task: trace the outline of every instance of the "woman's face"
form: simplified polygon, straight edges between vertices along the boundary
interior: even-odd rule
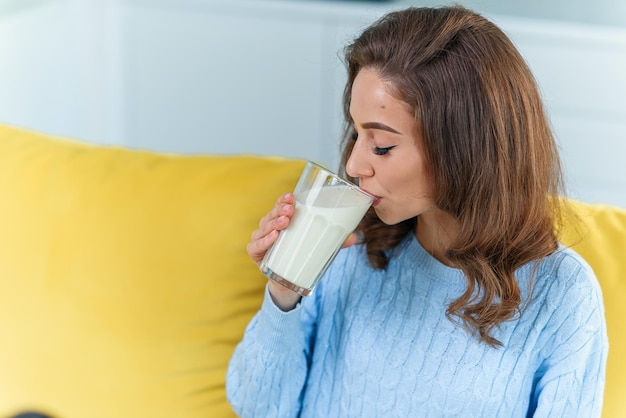
[[[421,149],[422,140],[419,128],[408,105],[390,94],[389,89],[374,70],[361,69],[353,82],[350,112],[357,136],[352,152],[346,166],[347,174],[358,179],[360,187],[378,197],[374,203],[375,210],[379,218],[386,224],[394,224],[436,209],[433,199],[433,182],[427,169],[424,155]]]

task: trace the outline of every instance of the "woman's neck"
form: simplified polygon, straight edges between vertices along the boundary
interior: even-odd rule
[[[432,210],[424,213],[418,216],[415,234],[422,247],[432,255],[436,259],[447,266],[454,267],[450,261],[445,255],[446,251],[457,236],[459,226],[457,221],[449,214],[440,210]]]

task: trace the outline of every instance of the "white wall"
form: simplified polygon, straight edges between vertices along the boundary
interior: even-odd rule
[[[494,17],[495,21],[505,28],[528,62],[539,83],[553,127],[563,157],[570,195],[581,200],[596,202],[610,202],[626,208],[626,29],[614,27],[551,22],[514,18]]]
[[[341,49],[352,36],[383,12],[407,4],[279,0],[0,0],[0,121],[46,132],[100,143],[183,153],[248,153],[308,158],[336,167],[341,120],[340,101],[345,75],[339,56]],[[621,161],[626,152],[626,28],[491,14],[520,48],[538,78],[564,156],[572,196],[589,201],[601,201],[626,207],[626,167]]]
[[[274,16],[270,13],[250,13],[244,10],[198,10],[192,7],[169,8],[142,4],[124,9],[124,44],[123,51],[125,91],[125,132],[127,142],[137,147],[188,152],[203,151],[233,153],[273,153],[292,156],[318,156],[322,126],[317,117],[322,93],[322,76],[320,69],[324,46],[324,23],[313,20],[292,20]]]
[[[120,134],[113,102],[117,97],[116,87],[120,82],[122,69],[115,51],[116,43],[109,40],[109,34],[114,33],[117,23],[110,15],[114,8],[105,7],[105,3],[88,0],[0,0],[0,121],[27,127],[54,134],[64,135],[106,143],[119,143]]]

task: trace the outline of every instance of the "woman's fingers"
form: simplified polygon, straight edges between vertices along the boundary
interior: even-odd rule
[[[265,254],[271,245],[274,243],[278,236],[278,231],[274,230],[268,234],[258,239],[254,239],[248,243],[247,248],[248,255],[252,258],[255,263],[260,264]]]
[[[295,210],[293,204],[293,195],[290,193],[284,193],[277,201],[275,205],[268,214],[261,218],[259,224],[259,228],[252,233],[251,241],[247,247],[247,251],[250,257],[258,264],[262,261],[266,251],[274,243],[278,236],[278,231],[286,228],[289,223],[290,218],[293,214]]]
[[[279,201],[272,209],[269,213],[262,218],[259,223],[259,228],[253,232],[252,239],[255,240],[261,238],[274,230],[282,230],[288,225],[289,219],[293,214],[295,210],[293,204],[283,201]]]

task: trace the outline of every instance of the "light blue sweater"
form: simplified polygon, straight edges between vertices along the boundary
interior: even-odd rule
[[[427,253],[413,236],[408,236],[393,252],[393,257],[386,271],[373,270],[369,265],[363,247],[359,245],[341,251],[314,292],[289,313],[282,312],[273,303],[267,291],[262,307],[250,323],[231,360],[227,377],[227,396],[235,411],[242,417],[462,417],[600,417],[608,346],[601,291],[591,268],[571,250],[563,249],[542,261],[528,300],[531,266],[522,267],[516,274],[526,302],[519,319],[502,324],[493,335],[504,344],[502,348],[491,348],[445,317],[446,306],[465,290],[466,280],[460,271],[443,265]]]

